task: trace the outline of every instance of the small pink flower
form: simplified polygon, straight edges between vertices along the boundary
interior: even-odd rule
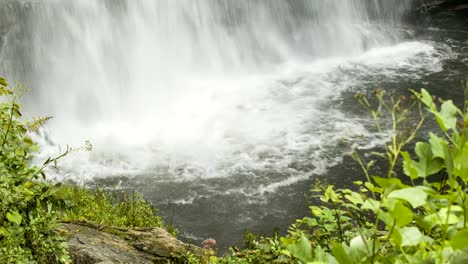
[[[209,238],[205,240],[202,243],[203,250],[204,249],[212,249],[216,244],[216,240],[211,238]]]

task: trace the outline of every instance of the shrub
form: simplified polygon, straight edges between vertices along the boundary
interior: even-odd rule
[[[48,164],[59,158],[47,160],[43,167],[31,166],[31,160],[38,146],[27,136],[27,132],[36,129],[45,122],[48,118],[38,118],[31,122],[26,122],[21,119],[20,107],[17,103],[15,94],[4,79],[0,77],[0,95],[3,100],[0,105],[0,221],[0,263],[45,263],[56,262],[69,263],[70,259],[67,253],[67,245],[59,234],[55,231],[58,224],[59,216],[56,210],[63,203],[53,194],[56,190],[52,185],[38,181],[41,177],[45,177],[43,170]]]
[[[378,130],[384,134],[385,130],[380,118],[380,112],[387,110],[391,117],[388,142],[383,153],[372,153],[388,160],[388,169],[382,176],[382,169],[373,170],[374,159],[366,163],[357,152],[353,155],[360,165],[367,180],[363,182],[355,182],[358,191],[347,189],[335,189],[333,185],[325,187],[319,196],[323,206],[311,206],[312,217],[302,219],[290,229],[291,235],[282,240],[292,255],[304,263],[442,263],[465,263],[468,258],[468,232],[466,220],[468,209],[467,193],[468,173],[468,115],[455,106],[452,101],[435,100],[424,88],[420,93],[413,92],[416,97],[420,116],[418,122],[414,122],[409,112],[402,105],[406,99],[402,97],[396,98],[391,95],[386,99],[384,91],[376,91],[378,105],[374,108],[363,94],[357,96],[360,102],[370,110],[376,122]],[[428,142],[416,142],[414,156],[403,150],[415,137],[425,118],[422,106],[435,118],[440,129],[438,134],[429,133]],[[401,129],[401,125],[409,120],[414,125],[411,130]],[[396,168],[400,161],[405,175],[398,175]]]

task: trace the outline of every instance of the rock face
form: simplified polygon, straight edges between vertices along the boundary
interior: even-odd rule
[[[457,11],[459,10],[463,10],[468,8],[468,2],[465,0],[421,0],[421,6],[425,9],[430,11],[431,10],[438,10],[445,9]]]
[[[64,231],[69,234],[69,247],[70,253],[75,264],[112,263],[129,263],[133,264],[148,263],[174,263],[175,256],[183,254],[189,251],[199,255],[203,255],[203,249],[179,241],[162,228],[143,228],[129,229],[101,226],[88,223],[65,223],[63,226]]]

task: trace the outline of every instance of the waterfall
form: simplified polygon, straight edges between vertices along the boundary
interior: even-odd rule
[[[406,0],[125,0],[46,0],[41,1],[23,1],[19,4],[3,7],[13,20],[3,48],[1,68],[11,78],[24,81],[31,89],[24,100],[29,113],[55,116],[49,125],[53,144],[78,144],[89,138],[95,145],[96,152],[78,163],[86,163],[93,160],[102,165],[120,159],[125,161],[123,167],[172,167],[193,162],[191,166],[207,167],[228,168],[227,174],[232,173],[233,168],[248,167],[251,162],[258,163],[258,151],[277,152],[286,157],[307,153],[318,137],[311,132],[310,123],[325,122],[319,112],[320,103],[339,91],[328,82],[329,72],[323,71],[337,60],[357,56],[375,48],[395,45],[407,36],[401,25],[413,2]],[[299,82],[300,67],[309,74],[310,80],[292,89],[288,83]],[[250,156],[252,149],[257,149],[255,161],[251,157],[239,162],[239,157]],[[143,149],[150,155],[139,153]]]

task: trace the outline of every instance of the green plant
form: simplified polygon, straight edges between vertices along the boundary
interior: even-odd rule
[[[61,186],[58,190],[57,195],[67,202],[67,208],[62,211],[64,221],[88,221],[103,225],[119,227],[164,227],[164,223],[161,217],[156,214],[158,210],[151,206],[151,204],[144,200],[141,194],[135,193],[130,194],[124,191],[107,191],[103,189],[90,190],[83,187],[73,186]],[[171,233],[176,234],[176,230],[172,229]]]
[[[56,188],[42,181],[46,178],[43,170],[46,166],[60,158],[67,153],[55,158],[50,158],[40,167],[31,165],[31,160],[38,147],[26,133],[39,128],[48,118],[39,118],[30,122],[22,121],[20,107],[16,101],[17,94],[9,87],[5,79],[0,78],[0,95],[3,100],[0,106],[0,219],[0,263],[49,263],[56,262],[69,263],[70,259],[67,252],[67,245],[59,234],[55,231],[58,225],[59,216],[56,210],[62,205],[62,201],[55,196]]]
[[[409,105],[418,107],[419,120],[415,122],[409,111],[401,106],[407,98],[390,96],[386,97],[383,91],[376,91],[377,107],[373,106],[363,94],[357,95],[360,102],[369,109],[377,125],[377,130],[382,133],[389,133],[389,140],[383,153],[371,153],[388,160],[387,172],[380,176],[381,170],[373,170],[374,160],[367,162],[356,152],[352,155],[360,165],[366,177],[366,182],[356,182],[358,191],[347,189],[336,189],[332,186],[325,187],[319,196],[324,205],[311,207],[313,217],[301,219],[290,230],[291,235],[283,240],[292,255],[304,263],[464,263],[468,257],[468,233],[466,221],[468,203],[467,198],[468,164],[468,113],[466,108],[462,111],[454,105],[452,101],[435,100],[424,88],[420,93],[412,92],[417,100]],[[434,116],[440,129],[439,136],[430,132],[428,142],[416,142],[415,147],[416,160],[409,152],[403,151],[416,136],[425,118],[423,106]],[[380,117],[385,109],[391,115],[390,129],[384,130],[385,124]],[[411,129],[401,129],[407,120],[414,124]],[[403,168],[404,175],[398,175],[397,170],[399,162]]]

